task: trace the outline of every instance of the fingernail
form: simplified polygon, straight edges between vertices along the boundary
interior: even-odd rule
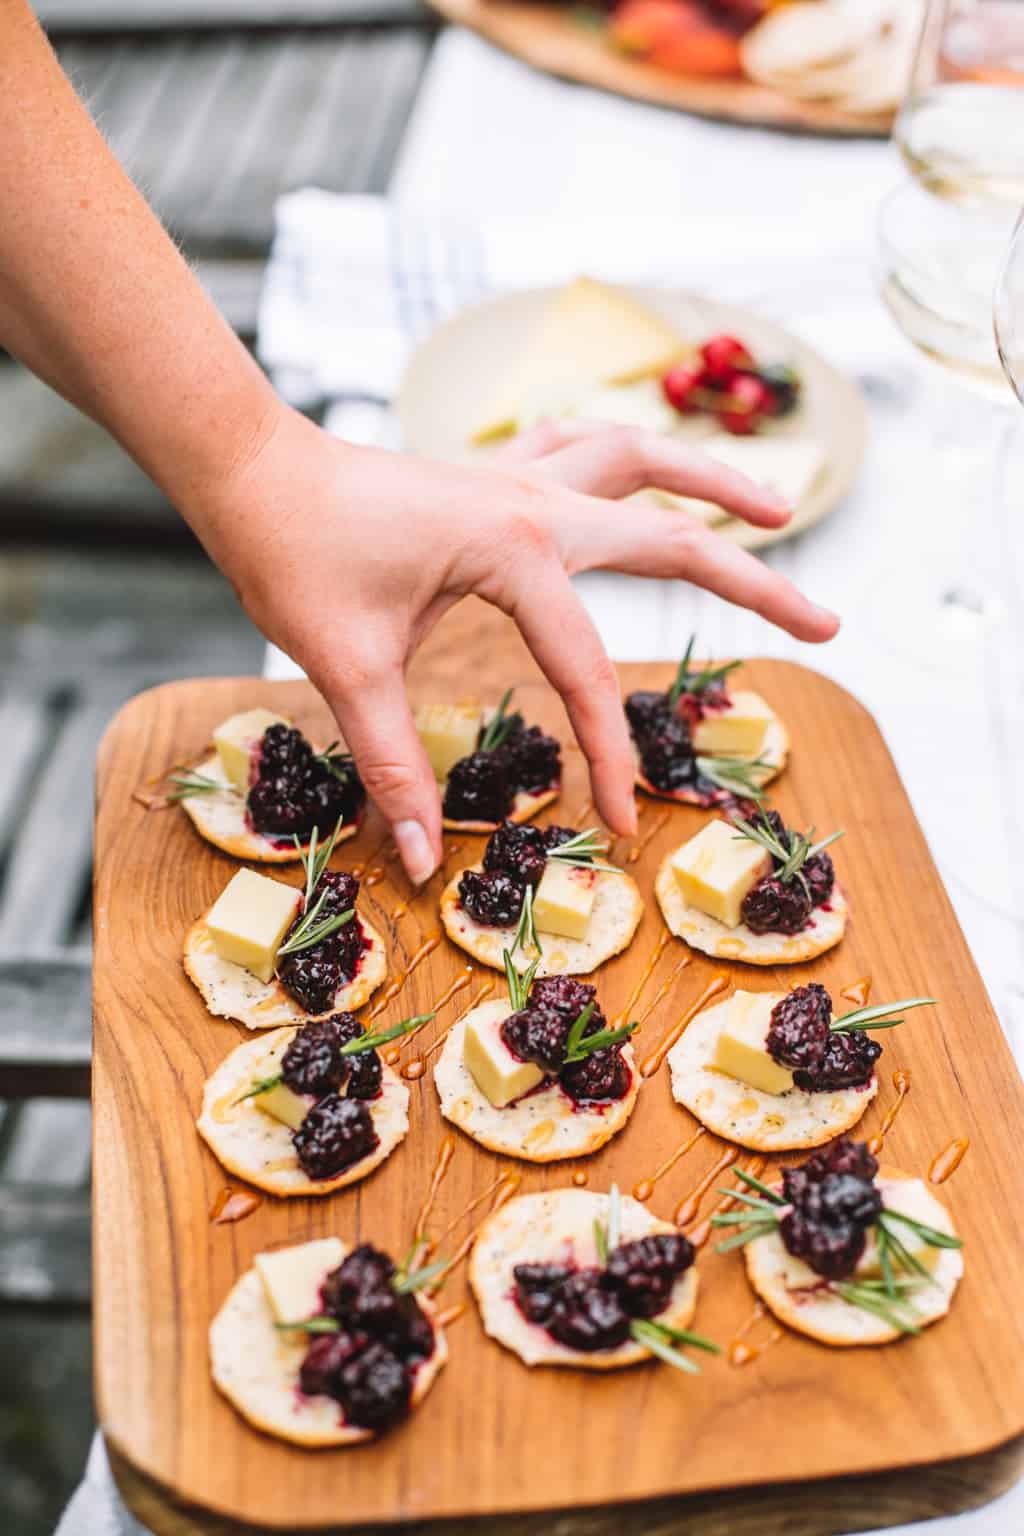
[[[425,883],[434,873],[436,865],[425,830],[418,821],[410,819],[398,822],[393,826],[392,831],[403,864],[412,882],[417,885]]]

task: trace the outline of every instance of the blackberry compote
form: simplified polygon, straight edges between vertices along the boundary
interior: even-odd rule
[[[514,926],[519,920],[527,887],[537,887],[542,878],[550,851],[578,835],[574,829],[556,826],[544,828],[516,824],[507,819],[490,835],[484,854],[482,873],[467,869],[460,878],[458,890],[461,904],[474,920],[486,926]]]
[[[371,1114],[364,1101],[331,1093],[318,1101],[308,1112],[298,1130],[292,1132],[292,1140],[300,1165],[311,1179],[330,1179],[371,1153],[379,1143]]]
[[[882,1047],[861,1030],[837,1032],[831,1028],[832,1000],[824,987],[814,983],[795,989],[777,1003],[772,1011],[766,1042],[768,1053],[776,1062],[793,1070],[795,1086],[807,1091],[832,1091],[866,1086],[871,1081]]]
[[[282,723],[268,727],[253,758],[252,781],[247,797],[247,814],[253,830],[265,836],[288,842],[295,835],[305,842],[316,827],[325,836],[340,819],[347,824],[356,820],[365,803],[365,792],[350,759],[318,756],[301,732]]]
[[[650,1319],[665,1309],[669,1302],[675,1281],[694,1263],[694,1247],[684,1235],[672,1233],[657,1233],[618,1246],[609,1256],[605,1271],[606,1284],[615,1290],[624,1309],[631,1317]]]
[[[614,1348],[625,1342],[630,1332],[630,1319],[615,1290],[606,1285],[604,1273],[596,1268],[575,1271],[560,1285],[545,1326],[553,1338],[569,1348],[585,1352]]]
[[[852,1275],[865,1249],[868,1229],[876,1223],[883,1205],[874,1181],[879,1165],[865,1145],[843,1136],[813,1155],[803,1166],[783,1171],[783,1197],[790,1208],[779,1222],[779,1232],[787,1250],[828,1281],[844,1280]]]
[[[835,880],[833,863],[826,850],[806,858],[800,868],[786,879],[779,877],[785,860],[776,854],[772,853],[773,871],[747,893],[741,905],[741,919],[755,934],[777,932],[789,935],[799,933],[807,926],[814,908],[825,904],[832,895]],[[778,812],[761,811],[760,820],[785,851],[792,847],[792,836]]]
[[[488,735],[499,722],[493,721],[481,730],[476,751],[455,763],[449,773],[443,803],[444,816],[449,820],[464,822],[502,822],[511,814],[518,793],[538,794],[557,786],[561,777],[560,744],[538,727],[526,727],[521,715],[517,712],[502,718],[497,745],[488,746]]]
[[[498,754],[491,752],[477,752],[456,762],[449,773],[443,803],[444,818],[456,821],[479,822],[501,822],[511,810],[515,792],[510,782],[507,761]]]
[[[510,927],[518,923],[524,902],[526,885],[500,871],[480,873],[467,869],[461,876],[458,888],[459,898],[463,907],[475,921],[485,926]]]
[[[573,1271],[567,1266],[557,1264],[529,1263],[515,1266],[513,1272],[515,1283],[515,1297],[517,1304],[528,1321],[543,1325],[547,1324],[562,1286]]]
[[[406,1415],[411,1402],[413,1386],[413,1374],[408,1364],[396,1355],[384,1343],[374,1342],[346,1362],[340,1371],[334,1392],[343,1407],[346,1418],[355,1425],[374,1430],[385,1429]]]
[[[556,1076],[563,1091],[577,1103],[592,1103],[620,1099],[629,1091],[633,1076],[618,1045],[593,1050],[579,1060],[566,1063],[566,1048],[570,1030],[582,1012],[589,1006],[594,1007],[583,1033],[583,1040],[607,1027],[605,1016],[596,1002],[595,987],[566,976],[540,978],[534,983],[526,1006],[506,1019],[501,1026],[502,1039],[512,1054],[521,1060],[534,1062],[549,1076]]]
[[[354,876],[342,872],[324,871],[316,888],[315,897],[325,896],[317,922],[352,910],[353,917],[317,944],[284,957],[279,963],[277,977],[283,987],[308,1013],[316,1015],[329,1012],[340,989],[354,978],[363,952],[369,943],[355,909],[360,884]]]

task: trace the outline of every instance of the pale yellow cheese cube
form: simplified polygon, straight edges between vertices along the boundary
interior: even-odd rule
[[[778,999],[777,994],[737,991],[731,999],[725,1023],[719,1036],[712,1064],[717,1070],[766,1093],[781,1095],[793,1087],[793,1072],[776,1062],[767,1051],[766,1042],[772,1010]]]
[[[265,983],[273,977],[278,948],[300,908],[301,894],[298,889],[242,868],[234,875],[211,909],[206,921],[209,934],[217,953],[222,959],[244,967]]]
[[[334,1236],[283,1249],[256,1254],[253,1262],[262,1282],[269,1306],[277,1323],[303,1322],[321,1312],[320,1289],[328,1274],[342,1262],[345,1251],[341,1241]]]
[[[233,716],[221,723],[214,732],[213,740],[223,771],[236,790],[246,794],[250,784],[250,770],[252,753],[267,729],[274,724],[287,723],[280,715],[263,708],[257,708]]]
[[[472,701],[460,704],[435,704],[422,706],[416,713],[415,724],[437,780],[443,784],[456,762],[475,752],[482,722],[482,710],[479,702]]]
[[[261,1093],[253,1095],[251,1101],[255,1107],[294,1130],[298,1130],[316,1099],[311,1095],[305,1096],[296,1093],[283,1082],[279,1082]]]
[[[712,708],[691,728],[691,742],[698,753],[709,756],[722,755],[757,758],[763,750],[769,727],[774,718],[772,710],[760,696],[752,692],[738,691],[729,695],[729,705],[723,709]]]
[[[684,901],[733,929],[741,923],[741,903],[747,893],[772,870],[772,858],[759,844],[742,837],[727,821],[716,819],[709,822],[692,838],[671,856],[670,865]]]
[[[891,1211],[900,1212],[927,1226],[936,1226],[935,1210],[926,1188],[921,1179],[903,1179],[887,1180],[879,1178],[878,1183],[884,1207]],[[895,1222],[893,1225],[898,1239],[908,1253],[928,1270],[933,1271],[943,1250],[929,1245],[905,1223]],[[865,1278],[878,1278],[881,1274],[877,1241],[877,1228],[873,1227],[868,1231],[865,1249],[856,1267],[856,1274]],[[899,1279],[908,1278],[907,1272],[894,1263],[893,1268]]]
[[[586,937],[596,897],[597,870],[568,865],[549,859],[534,894],[533,907],[535,923],[539,932],[579,940]]]
[[[504,1108],[541,1083],[545,1074],[535,1063],[522,1061],[514,1056],[502,1039],[501,1026],[510,1013],[503,1004],[480,1007],[467,1021],[463,1047],[463,1061],[480,1090],[495,1108]]]

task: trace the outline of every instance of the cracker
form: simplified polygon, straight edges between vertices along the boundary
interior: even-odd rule
[[[560,786],[536,794],[520,791],[516,794],[508,819],[515,823],[520,824],[528,822],[542,810],[556,801],[560,797]],[[501,823],[485,821],[462,821],[443,817],[442,824],[445,830],[472,833],[488,834],[498,829]]]
[[[264,863],[299,862],[301,855],[292,842],[280,843],[255,832],[246,824],[246,800],[231,784],[220,763],[219,757],[215,754],[199,764],[193,771],[225,785],[223,791],[190,795],[179,802],[203,838],[219,849],[241,860]],[[358,831],[361,820],[360,815],[353,823],[341,827],[337,839],[337,844],[354,837]],[[319,829],[324,837],[333,832],[332,828]],[[308,844],[302,844],[302,852],[306,851]]]
[[[815,907],[811,913],[810,926],[795,935],[776,933],[755,934],[746,924],[731,928],[685,901],[670,865],[674,850],[664,858],[655,879],[655,891],[664,919],[670,931],[693,948],[719,959],[741,961],[750,965],[772,966],[805,962],[820,956],[840,943],[845,932],[849,911],[845,897],[837,883],[826,907]]]
[[[788,732],[780,719],[776,716],[770,723],[766,732],[765,743],[760,756],[769,766],[756,774],[756,781],[761,788],[775,780],[786,766],[790,747]],[[641,772],[638,761],[636,784],[647,794],[653,797],[673,802],[691,805],[706,809],[714,807],[708,805],[708,797],[692,789],[664,790],[655,787]]]

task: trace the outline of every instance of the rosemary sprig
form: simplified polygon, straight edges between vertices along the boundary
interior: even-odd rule
[[[710,687],[722,682],[727,675],[743,663],[738,660],[703,669],[699,672],[691,672],[690,663],[696,639],[696,635],[691,635],[674,680],[668,692],[668,703],[674,707],[683,693],[699,696]]]
[[[560,845],[547,851],[547,858],[573,867],[591,868],[622,875],[622,869],[605,862],[599,862],[597,856],[608,853],[610,844],[600,836],[599,829],[593,828],[578,833],[572,838]]]
[[[512,948],[512,954],[519,948],[525,954],[528,945],[537,952],[538,956],[542,955],[542,947],[537,932],[534,915],[533,888],[528,883],[524,890],[523,904]]]
[[[323,845],[319,841],[319,829],[315,825],[309,837],[308,847],[304,847],[297,836],[293,836],[293,842],[298,852],[306,878],[303,901],[303,914],[277,951],[277,958],[308,949],[321,942],[354,918],[354,909],[319,920],[327,893],[324,889],[317,899],[316,892],[334,851],[344,821],[339,817],[331,836]]]
[[[270,1091],[282,1081],[282,1073],[256,1080],[252,1083],[249,1089],[234,1101],[235,1105],[240,1104],[249,1099]]]
[[[888,1208],[884,1208],[879,1223],[889,1230],[893,1221],[903,1223],[925,1242],[927,1246],[949,1249],[962,1249],[963,1240],[956,1236],[931,1227],[901,1212]]]
[[[305,1320],[293,1322],[275,1322],[274,1326],[278,1331],[287,1332],[299,1332],[317,1335],[338,1333],[341,1327],[340,1323],[333,1317],[325,1315],[317,1315]]]
[[[379,1049],[395,1039],[415,1031],[434,1017],[434,1012],[411,1017],[376,1031],[366,1032],[340,1047],[339,1054],[344,1057],[356,1055]],[[247,1091],[233,1102],[237,1104],[271,1090],[282,1082],[283,1074],[279,1073],[253,1082]]]
[[[168,776],[169,781],[177,787],[166,795],[168,800],[176,802],[198,795],[217,793],[236,793],[231,785],[214,779],[193,769],[182,768],[173,770]]]
[[[771,769],[774,765],[760,757],[752,760],[733,756],[720,756],[710,757],[697,755],[696,762],[699,774],[717,787],[737,797],[752,800],[760,806],[764,799],[764,793],[759,781],[754,776],[755,772]]]
[[[514,965],[511,952],[503,949],[503,960],[510,1002],[515,1013],[526,1007],[530,990],[534,981],[539,964],[539,956],[521,974]]]
[[[596,1217],[593,1222],[593,1234],[599,1262],[603,1268],[607,1265],[609,1255],[606,1226]]]
[[[507,714],[507,708],[514,690],[510,687],[503,694],[496,711],[481,734],[477,750],[484,752],[494,751],[504,743],[514,726],[515,716]]]
[[[450,1260],[441,1260],[411,1271],[400,1269],[392,1281],[392,1289],[399,1295],[412,1294],[423,1288],[449,1267]]]
[[[847,1302],[879,1318],[900,1333],[913,1336],[920,1334],[920,1328],[915,1321],[916,1314],[908,1295],[908,1282],[894,1281],[895,1297],[887,1291],[883,1281],[877,1288],[869,1283],[832,1282],[832,1290]]]
[[[841,1016],[832,1022],[830,1027],[833,1032],[841,1033],[892,1028],[903,1022],[903,1018],[889,1018],[888,1016],[902,1010],[907,1011],[922,1006],[936,1004],[936,999],[928,997],[901,1000],[890,1004],[878,1005],[853,1011]]]
[[[744,1184],[756,1190],[771,1204],[781,1206],[787,1204],[780,1194],[747,1170],[739,1167],[734,1170],[735,1174]],[[736,1193],[734,1190],[729,1193]]]
[[[621,1239],[621,1195],[617,1184],[613,1183],[609,1189],[607,1221],[602,1223],[598,1217],[594,1219],[593,1230],[598,1256],[602,1265],[606,1265],[611,1252],[618,1247]]]
[[[587,1005],[574,1023],[567,1039],[564,1060],[566,1065],[581,1061],[598,1050],[613,1047],[628,1040],[638,1027],[637,1021],[614,1029],[601,1029],[588,1036],[584,1036],[582,1032],[592,1013],[594,1004]]]
[[[297,836],[293,834],[293,842],[301,861],[306,880],[304,908],[308,910],[315,891],[332,856],[343,825],[343,818],[339,816],[332,834],[326,843],[319,845],[319,828],[314,825],[308,841],[308,848],[304,848]]]
[[[759,823],[738,819],[733,823],[740,838],[754,842],[769,852],[778,867],[775,872],[778,879],[787,884],[796,878],[807,888],[802,872],[807,861],[844,835],[842,829],[815,843],[814,828],[807,835],[793,831],[788,832],[788,843],[775,833],[762,808]]]
[[[661,1360],[677,1369],[689,1374],[701,1374],[700,1367],[674,1347],[666,1330],[651,1320],[633,1319],[630,1325],[630,1335],[638,1343],[648,1349]]]
[[[292,931],[291,935],[281,944],[277,952],[277,959],[314,947],[353,919],[355,915],[354,907],[347,909],[344,913],[331,915],[320,922],[316,922],[326,896],[324,891],[309,913],[304,914]]]
[[[337,739],[321,752],[314,755],[314,761],[320,764],[335,778],[341,782],[348,783],[356,774],[354,759],[350,753],[336,751],[340,743]]]

